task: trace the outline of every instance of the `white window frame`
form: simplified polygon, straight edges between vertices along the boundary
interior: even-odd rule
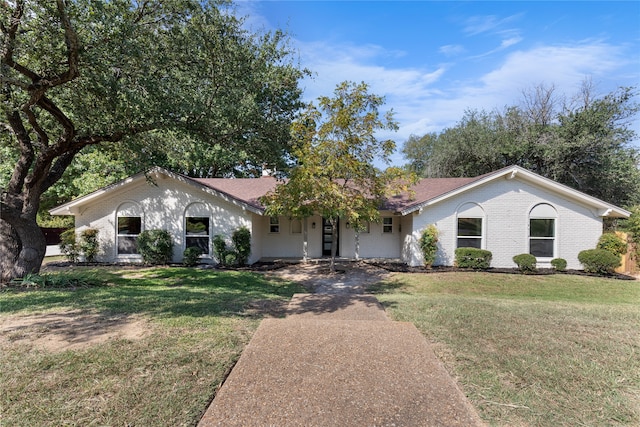
[[[137,239],[139,235],[143,230],[143,225],[142,216],[130,215],[124,215],[118,214],[116,218],[116,255],[119,257],[138,257],[140,256],[137,245]],[[137,233],[120,233],[120,218],[138,219],[140,221],[139,232]],[[135,242],[135,252],[120,252],[120,240],[124,238],[131,239]]]
[[[465,247],[475,247],[477,246],[460,246],[460,239],[475,240],[479,241],[479,246],[476,248],[483,249],[484,247],[484,236],[485,222],[483,217],[459,216],[456,220],[456,248]],[[480,220],[480,235],[460,235],[460,220]]]
[[[477,239],[479,242],[479,249],[486,249],[486,240],[487,220],[486,215],[482,206],[474,202],[466,202],[461,204],[456,211],[455,224],[456,229],[455,238],[455,248],[466,247],[470,246],[459,246],[460,239]],[[460,219],[475,219],[480,220],[480,235],[460,235]]]
[[[280,232],[280,221],[279,217],[277,217],[271,216],[273,217],[269,217],[269,233],[276,234]]]
[[[539,203],[530,210],[527,227],[528,233],[527,245],[528,253],[532,254],[531,244],[532,240],[543,241],[552,241],[552,252],[551,256],[540,256],[534,255],[539,262],[548,262],[553,259],[558,257],[558,219],[557,210],[551,205],[547,203]],[[531,221],[536,220],[553,221],[553,236],[531,236]]]
[[[207,250],[200,255],[203,256],[211,256],[211,219],[207,216],[202,216],[190,215],[185,217],[184,228],[184,249],[192,246],[188,245],[189,240],[198,238],[199,239],[206,238],[207,242]],[[206,219],[208,222],[208,229],[206,234],[189,234],[187,223],[190,218]],[[192,247],[197,247],[202,249],[200,246],[196,245]]]
[[[393,217],[383,217],[382,220],[382,233],[385,234],[393,234],[393,228],[394,224]]]

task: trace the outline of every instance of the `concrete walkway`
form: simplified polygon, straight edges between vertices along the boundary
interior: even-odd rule
[[[390,321],[376,298],[370,295],[338,294],[296,294],[291,300],[286,319],[264,319],[200,422],[199,427],[218,426],[478,426],[482,424],[476,413],[435,356],[427,341],[411,323]]]

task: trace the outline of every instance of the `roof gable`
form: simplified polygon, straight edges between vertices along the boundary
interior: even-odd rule
[[[460,194],[490,183],[499,179],[513,179],[517,178],[555,193],[566,199],[574,200],[598,210],[598,216],[626,218],[630,216],[630,212],[611,204],[549,179],[518,166],[510,166],[491,173],[472,178],[449,178],[445,180],[458,180],[452,181],[450,186],[444,185],[440,187],[443,191],[423,192],[424,199],[419,198],[417,190],[414,202],[400,207],[399,213],[406,215]],[[431,184],[426,180],[421,180],[416,188]]]
[[[109,185],[50,210],[51,215],[66,215],[75,214],[81,206],[88,204],[101,197],[150,179],[154,180],[168,178],[178,181],[210,194],[255,213],[262,214],[264,209],[259,203],[258,198],[277,186],[277,180],[271,177],[236,179],[217,178],[205,179],[192,178],[157,167],[156,167],[145,173],[140,173],[113,184]]]

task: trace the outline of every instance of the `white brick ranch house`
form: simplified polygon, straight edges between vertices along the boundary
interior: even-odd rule
[[[367,229],[358,233],[342,220],[338,227],[338,257],[355,259],[380,258],[399,260],[413,266],[423,265],[418,243],[421,232],[431,223],[439,230],[438,252],[435,265],[453,265],[456,247],[476,247],[490,250],[493,255],[492,267],[514,267],[512,256],[523,253],[531,253],[537,256],[539,266],[546,267],[552,258],[565,258],[570,269],[581,268],[576,255],[582,250],[594,248],[602,231],[604,217],[627,218],[630,212],[513,165],[479,177],[422,179],[413,187],[412,198],[407,195],[389,198],[381,210],[381,223],[370,223]],[[212,246],[213,237],[218,234],[229,238],[235,229],[245,225],[251,232],[252,244],[250,264],[262,259],[287,258],[320,258],[331,253],[331,229],[319,215],[298,220],[285,217],[273,218],[267,217],[258,199],[280,183],[273,177],[246,179],[197,179],[156,168],[145,174],[141,173],[50,210],[53,215],[74,215],[77,233],[87,228],[98,228],[102,251],[98,259],[107,262],[134,262],[142,260],[136,250],[136,237],[144,229],[167,229],[174,238],[173,260],[180,263],[185,247],[198,246],[205,250],[204,261],[216,262]]]

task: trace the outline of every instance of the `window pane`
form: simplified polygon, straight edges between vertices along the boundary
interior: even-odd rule
[[[137,237],[119,236],[117,240],[118,241],[117,250],[118,254],[138,254],[137,245]]]
[[[198,235],[209,236],[209,218],[205,217],[186,217],[186,235]]]
[[[458,218],[458,236],[482,236],[482,218]]]
[[[383,233],[392,233],[393,231],[393,218],[391,217],[385,217],[387,218],[383,218]]]
[[[481,249],[481,239],[479,238],[458,238],[458,243],[457,247],[460,248],[465,247],[476,248]]]
[[[202,252],[202,254],[209,255],[209,237],[186,237],[186,248],[194,247],[199,248]]]
[[[545,257],[550,258],[554,257],[554,239],[530,239],[530,254],[531,254],[537,257]]]
[[[555,237],[555,232],[554,219],[530,219],[530,237]]]
[[[118,234],[122,234],[135,235],[140,234],[141,230],[141,217],[117,217],[118,225]]]

